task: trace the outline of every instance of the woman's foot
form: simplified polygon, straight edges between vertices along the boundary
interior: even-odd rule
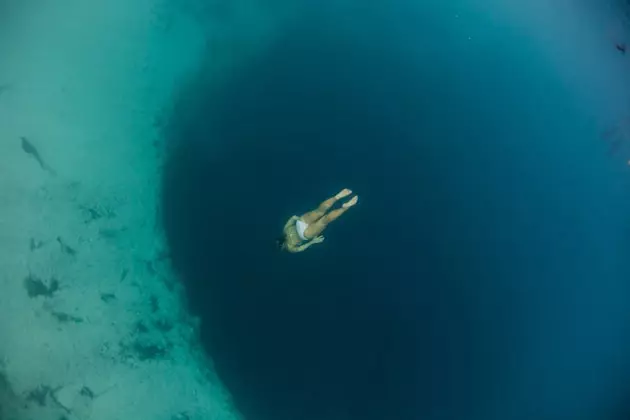
[[[344,188],[346,189],[344,189],[335,195],[335,199],[338,200],[343,198],[353,193],[352,192],[350,189]]]
[[[349,208],[357,204],[358,200],[358,196],[354,196],[352,199],[342,205],[343,208]]]

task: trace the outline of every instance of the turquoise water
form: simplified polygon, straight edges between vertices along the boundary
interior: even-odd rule
[[[176,266],[186,284],[192,309],[203,317],[202,339],[239,410],[250,419],[570,419],[611,418],[621,409],[627,386],[630,334],[628,330],[628,173],[624,168],[625,144],[612,155],[593,116],[601,111],[564,78],[564,69],[539,40],[524,29],[468,13],[466,30],[444,17],[454,11],[446,7],[422,10],[402,3],[341,9],[323,7],[280,29],[270,47],[238,68],[219,87],[193,89],[194,117],[175,125],[171,140],[174,146],[164,180],[164,221]],[[305,212],[345,186],[359,194],[360,203],[326,231],[327,241],[299,255],[281,254],[272,243],[288,217]]]

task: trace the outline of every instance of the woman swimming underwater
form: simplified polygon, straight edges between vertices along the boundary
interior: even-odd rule
[[[344,189],[336,195],[322,202],[317,209],[306,213],[301,216],[292,216],[286,223],[283,229],[283,235],[277,240],[277,244],[280,248],[292,253],[304,251],[312,245],[323,242],[324,238],[321,234],[328,224],[335,220],[358,202],[358,196],[354,196],[353,198],[346,202],[339,208],[334,210],[330,210],[337,201],[352,194],[352,190]]]

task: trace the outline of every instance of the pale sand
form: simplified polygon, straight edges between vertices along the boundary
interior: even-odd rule
[[[192,319],[179,304],[180,289],[166,262],[158,258],[165,248],[156,220],[159,189],[160,150],[153,143],[162,140],[154,122],[170,102],[177,87],[199,64],[209,31],[183,10],[179,11],[158,0],[62,0],[55,2],[44,1],[18,8],[0,38],[0,239],[2,246],[0,265],[0,416],[4,420],[32,418],[57,420],[63,415],[70,419],[237,419],[229,397],[198,350]],[[28,275],[50,287],[56,278],[60,288],[49,296],[29,297],[24,284]],[[46,172],[20,146],[21,135],[29,139],[51,170]],[[166,349],[166,355],[143,361],[137,345]],[[167,332],[155,327],[156,323],[173,325]],[[138,333],[140,321],[149,331]],[[155,295],[158,307],[151,304]],[[173,292],[165,285],[175,285]]]

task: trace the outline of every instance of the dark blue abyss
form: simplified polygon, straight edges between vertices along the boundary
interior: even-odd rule
[[[250,420],[565,419],[580,411],[607,409],[623,399],[615,380],[628,372],[618,349],[627,349],[628,335],[618,334],[627,317],[622,309],[627,302],[627,234],[625,188],[600,142],[589,138],[571,93],[538,49],[520,33],[488,33],[484,55],[474,52],[455,29],[437,26],[435,16],[385,8],[374,13],[355,14],[352,18],[315,16],[283,29],[268,49],[240,66],[219,88],[201,82],[182,97],[171,135],[172,150],[165,172],[163,188],[164,223],[175,266],[185,285],[192,310],[201,317],[202,342],[240,411]],[[326,241],[301,254],[280,253],[273,244],[287,218],[310,210],[345,186],[354,189],[361,201],[325,231]]]

